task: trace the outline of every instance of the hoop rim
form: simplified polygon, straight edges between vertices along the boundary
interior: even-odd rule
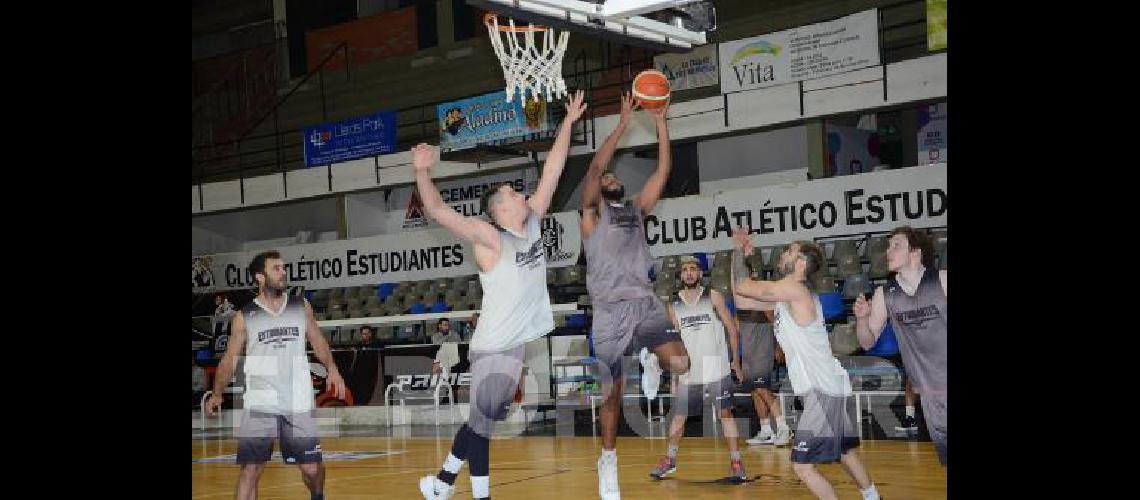
[[[544,32],[550,29],[546,26],[530,23],[525,27],[516,26],[512,28],[509,24],[507,25],[495,22],[495,25],[498,31],[512,33],[539,32]],[[489,27],[492,25],[492,19],[500,17],[499,15],[493,12],[487,11],[483,18],[484,24]]]

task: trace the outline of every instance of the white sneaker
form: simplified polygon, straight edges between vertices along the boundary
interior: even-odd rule
[[[616,458],[607,461],[604,456],[598,459],[599,493],[600,500],[620,500],[621,498],[618,480],[617,462]]]
[[[769,428],[757,432],[755,436],[746,440],[746,443],[750,445],[764,445],[773,444],[774,436]]]
[[[778,428],[772,444],[778,447],[788,445],[790,441],[791,435],[791,431],[789,427],[781,427],[783,428]]]
[[[643,392],[650,401],[654,400],[658,392],[660,384],[662,371],[659,365],[656,355],[651,352],[646,348],[642,348],[639,354],[642,367],[641,383]]]
[[[454,486],[446,484],[433,475],[421,477],[419,484],[420,491],[423,495],[425,500],[446,500],[450,499],[454,492]]]

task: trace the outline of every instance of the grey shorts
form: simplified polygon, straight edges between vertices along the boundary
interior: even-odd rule
[[[934,444],[941,465],[947,466],[947,434],[946,430],[947,422],[947,401],[945,392],[928,392],[919,393],[919,398],[928,432]]]
[[[504,420],[508,415],[512,403],[517,392],[524,364],[525,345],[521,345],[506,351],[496,352],[469,351],[468,358],[471,368],[470,409],[467,425],[473,431],[484,437],[490,437],[494,426],[494,422]]]
[[[799,421],[793,442],[791,457],[792,463],[830,463],[838,461],[842,454],[859,446],[860,442],[853,418],[854,406],[853,396],[835,396],[813,389],[802,396],[804,409]]]
[[[643,347],[651,350],[663,344],[673,341],[682,342],[681,337],[675,329],[664,307],[656,297],[644,297],[635,299],[613,302],[594,302],[593,307],[593,343],[596,356],[602,364],[608,368],[610,378],[617,379],[622,376],[622,359],[627,356],[635,356]],[[601,374],[603,381],[608,381],[605,374]]]
[[[771,389],[774,363],[775,340],[770,323],[747,321],[742,317],[739,322],[740,340],[743,354],[741,360],[743,373],[745,380],[741,381],[744,389],[750,391],[757,389]]]
[[[289,464],[310,463],[318,463],[323,461],[319,442],[317,422],[311,413],[302,413],[282,415],[246,410],[243,414],[238,434],[239,440],[237,458],[237,464],[262,464],[268,462],[272,455],[274,438],[279,439],[284,462]]]
[[[674,396],[674,400],[672,408],[672,416],[684,416],[701,415],[705,408],[714,404],[717,410],[731,409],[733,405],[733,390],[734,384],[731,377],[726,377],[718,381],[706,384],[678,384],[677,392]]]

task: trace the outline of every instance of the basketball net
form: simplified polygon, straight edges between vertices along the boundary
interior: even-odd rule
[[[512,102],[516,91],[525,102],[528,93],[536,99],[541,93],[547,102],[555,98],[562,98],[568,93],[561,73],[564,55],[568,44],[569,32],[556,33],[553,28],[529,24],[525,26],[516,26],[513,19],[507,18],[507,24],[501,26],[498,16],[489,12],[484,17],[484,23],[488,30],[492,44],[501,64],[506,82],[506,102]],[[541,33],[541,44],[536,44],[536,33]]]

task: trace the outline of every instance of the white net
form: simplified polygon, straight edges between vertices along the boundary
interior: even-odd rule
[[[498,16],[487,16],[485,22],[494,48],[501,63],[506,83],[507,102],[512,102],[517,91],[524,100],[528,94],[536,98],[541,94],[548,103],[554,98],[560,99],[567,94],[566,86],[561,74],[564,54],[567,48],[569,32],[556,33],[551,27],[540,31],[530,24],[526,28],[516,27],[513,19],[507,19],[507,25],[500,26]],[[541,38],[541,43],[536,45],[536,38]]]

